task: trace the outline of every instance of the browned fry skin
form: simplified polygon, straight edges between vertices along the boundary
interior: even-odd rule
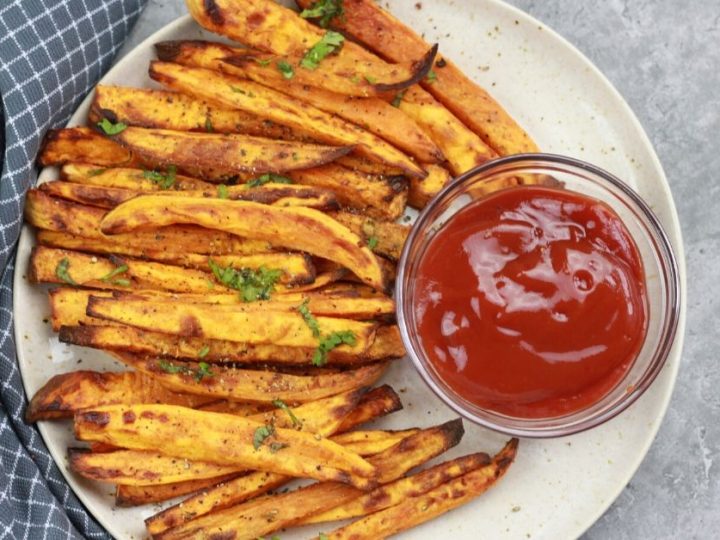
[[[409,226],[396,223],[389,221],[378,220],[365,216],[348,212],[332,212],[330,214],[334,219],[343,224],[365,240],[366,243],[372,238],[376,238],[376,244],[373,251],[380,255],[387,257],[393,260],[399,259],[406,239],[410,230]]]
[[[384,364],[376,364],[338,373],[319,374],[311,376],[296,375],[260,370],[246,370],[216,366],[204,370],[196,363],[139,358],[127,353],[113,353],[114,356],[127,365],[158,380],[165,387],[188,393],[208,396],[217,399],[225,399],[267,403],[280,399],[292,403],[303,403],[320,399],[361,388],[373,383],[381,376],[385,368]]]
[[[195,95],[218,103],[225,107],[249,111],[262,110],[264,115],[270,119],[304,131],[320,142],[338,146],[353,146],[355,152],[371,160],[399,168],[409,176],[423,177],[427,174],[409,157],[377,136],[362,128],[318,109],[304,102],[254,82],[224,74],[213,70],[217,67],[214,62],[208,69],[161,62],[152,62],[149,73],[151,78],[161,84],[171,89]]]
[[[428,175],[425,179],[411,179],[409,187],[408,198],[408,204],[414,208],[421,209],[425,207],[433,197],[439,193],[442,188],[449,183],[452,178],[450,172],[443,167],[436,165],[425,165]]]
[[[330,482],[322,482],[282,495],[257,499],[248,503],[231,507],[195,518],[181,525],[158,534],[152,529],[153,537],[165,540],[184,538],[203,538],[223,532],[229,538],[256,538],[299,522],[307,516],[344,503],[360,496],[362,492],[352,487]],[[397,479],[408,471],[456,445],[462,437],[463,431],[462,422],[458,419],[439,426],[422,430],[404,439],[395,446],[367,460],[375,465],[379,476],[385,482]],[[273,520],[260,519],[268,510],[273,510]]]
[[[289,429],[276,428],[259,440],[256,432],[265,426],[258,422],[231,415],[199,411],[170,405],[112,405],[81,411],[75,414],[74,425],[76,439],[92,442],[103,442],[130,449],[159,451],[167,455],[305,478],[328,479],[343,482],[350,482],[361,487],[372,486],[376,468],[357,455],[326,439],[317,440],[313,435]],[[196,443],[202,439],[202,446]]]
[[[229,481],[241,475],[234,473],[220,477],[198,480],[192,480],[175,483],[145,486],[124,485],[120,484],[116,486],[115,501],[115,505],[119,507],[128,507],[161,502],[175,498],[195,493],[207,488]]]
[[[423,80],[422,85],[500,155],[507,155],[526,152],[538,152],[537,147],[527,134],[487,92],[471,80],[450,60],[438,55],[433,68],[434,78]],[[413,58],[428,46],[424,39],[373,0],[344,0],[345,17],[332,20],[332,26],[343,31],[390,61],[398,62]],[[298,4],[304,8],[312,4],[312,0],[298,0]]]
[[[116,404],[163,403],[194,407],[210,402],[213,398],[175,392],[160,385],[156,379],[136,372],[124,372],[120,373],[87,371],[83,370],[57,375],[51,378],[32,398],[25,413],[25,418],[28,423],[51,419],[72,417],[75,412],[85,408]]]
[[[138,191],[161,191],[164,187],[159,182],[151,180],[151,173],[143,169],[124,167],[115,167],[103,168],[85,163],[74,162],[64,164],[60,171],[60,179],[68,182],[86,185],[115,188],[128,189]],[[196,190],[200,191],[211,190],[216,191],[218,186],[192,177],[176,174],[174,181],[168,189],[175,190]]]
[[[325,32],[299,17],[297,13],[280,5],[262,0],[239,2],[232,0],[191,0],[186,3],[193,18],[203,27],[259,50],[296,58],[304,56],[308,48],[322,39]],[[332,83],[339,77],[322,77],[322,74],[335,74],[355,85],[367,90],[366,96],[381,92],[398,91],[415,84],[427,74],[437,50],[425,51],[410,63],[389,65],[368,53],[355,43],[345,42],[339,53],[325,58],[320,69],[307,71],[318,74],[318,78],[308,78],[302,82],[315,86],[328,88],[341,93],[352,93],[351,88]]]
[[[232,201],[215,199],[183,198],[170,205],[166,197],[154,195],[143,195],[122,204],[106,214],[100,227],[103,233],[113,235],[150,227],[159,227],[180,224],[193,224],[251,239],[267,241],[278,247],[284,247],[331,260],[348,269],[365,282],[380,290],[384,289],[383,271],[377,259],[369,249],[361,243],[360,238],[346,227],[322,212],[313,209],[297,207],[281,208],[244,201]],[[317,242],[316,238],[326,238],[325,242]]]
[[[95,94],[90,113],[90,120],[93,124],[105,118],[131,126],[182,131],[193,131],[230,134],[239,133],[272,139],[291,140],[304,140],[294,130],[248,112],[220,108],[206,101],[200,100],[187,95],[159,90],[98,85],[95,89]]]
[[[85,127],[76,127],[54,130],[50,130],[46,136],[38,160],[39,166],[61,165],[68,162],[75,162],[80,161],[102,167],[125,166],[131,167],[136,165],[137,161],[131,153],[120,145],[108,139],[92,129]]]
[[[493,459],[490,464],[476,469],[441,485],[421,495],[408,498],[396,505],[358,520],[349,525],[336,530],[326,535],[327,538],[335,540],[371,540],[388,537],[430,520],[468,502],[491,488],[507,471],[514,460],[517,451],[518,439],[512,439]]]

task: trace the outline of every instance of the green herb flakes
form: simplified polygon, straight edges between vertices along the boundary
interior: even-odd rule
[[[75,286],[80,285],[72,279],[69,273],[70,261],[66,256],[65,258],[61,259],[57,265],[55,271],[56,276],[63,282]]]
[[[344,11],[343,0],[316,0],[308,9],[304,9],[299,15],[304,18],[320,19],[316,22],[323,28],[327,28],[332,20],[337,17],[341,18],[341,20],[344,20]]]
[[[371,236],[367,241],[367,245],[370,250],[374,250],[377,247],[378,243],[378,238],[375,236]]]
[[[293,184],[293,179],[280,175],[272,173],[266,173],[258,177],[250,180],[245,184],[249,187],[258,187],[270,183]]]
[[[122,264],[105,275],[100,278],[100,280],[106,283],[109,283],[120,286],[124,286],[126,287],[130,285],[130,280],[121,278],[115,279],[115,277],[128,271],[129,268],[127,264]]]
[[[94,169],[89,171],[88,170],[87,176],[90,177],[94,177],[99,175],[102,174],[108,170],[106,169]]]
[[[248,268],[242,268],[238,270],[231,267],[221,267],[210,258],[208,263],[216,279],[221,283],[227,287],[240,291],[241,298],[246,302],[251,302],[259,300],[269,300],[277,282],[282,275],[282,271],[278,269],[269,269],[262,267],[256,270]]]
[[[325,335],[320,339],[319,346],[313,354],[312,361],[313,365],[318,366],[324,366],[327,362],[327,356],[329,352],[340,345],[345,344],[352,346],[356,344],[356,335],[351,331],[338,331]]]
[[[205,377],[211,377],[214,375],[211,369],[209,364],[205,362],[200,362],[197,369],[193,375],[195,381],[199,382]],[[208,350],[209,353],[209,347]]]
[[[305,68],[311,70],[317,69],[321,61],[329,55],[338,51],[344,42],[344,38],[339,32],[329,31],[318,42],[309,49],[299,64]]]
[[[185,366],[180,365],[176,365],[172,363],[165,360],[158,360],[158,366],[165,372],[171,374],[187,374],[188,371],[193,371]]]
[[[368,83],[373,85],[377,83],[377,79],[375,77],[368,75],[363,76]]]
[[[399,107],[403,99],[406,92],[406,90],[404,90],[395,95],[395,96],[391,102],[391,105],[395,107]]]
[[[292,79],[294,76],[294,69],[291,64],[283,60],[281,60],[276,63],[278,69],[282,74],[285,79]]]
[[[210,351],[210,347],[208,345],[204,345],[197,354],[198,358],[205,358]]]
[[[430,70],[427,75],[426,80],[430,83],[435,82],[437,79],[437,74],[433,71],[435,70]]]
[[[229,198],[229,194],[228,187],[224,184],[219,184],[217,188],[217,192],[218,198],[223,199],[227,199]]]
[[[211,120],[209,116],[207,116],[205,122],[205,128],[206,132],[211,133],[215,132],[214,131],[214,128],[212,124]]]
[[[313,316],[308,307],[309,300],[305,299],[302,304],[299,305],[297,309],[303,318],[305,322],[310,329],[314,337],[319,338],[320,336],[320,332],[319,325],[317,319]]]
[[[274,454],[278,451],[288,447],[289,445],[285,443],[275,442],[274,442],[269,445],[270,451],[270,452]]]
[[[263,59],[255,58],[254,61],[258,64],[263,67],[266,67],[270,65],[271,61],[270,59]]]
[[[296,416],[290,407],[287,406],[283,401],[279,399],[275,399],[272,403],[276,407],[286,412],[290,418],[293,425],[298,427],[302,427],[302,423]]]
[[[169,165],[166,172],[164,174],[154,170],[143,170],[143,177],[151,181],[156,184],[162,189],[166,190],[171,188],[175,184],[176,178],[176,165]]]
[[[128,126],[124,123],[120,122],[116,123],[111,122],[108,118],[103,118],[97,125],[106,135],[113,136],[118,134],[125,130]]]
[[[253,446],[255,450],[258,450],[265,440],[270,437],[274,434],[275,430],[274,425],[268,424],[257,428],[254,433],[253,438]]]

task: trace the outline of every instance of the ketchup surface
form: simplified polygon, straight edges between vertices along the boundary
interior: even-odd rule
[[[575,192],[553,188],[528,186],[496,192],[461,209],[436,233],[419,263],[414,306],[422,346],[443,381],[458,394],[474,404],[507,415],[526,418],[560,416],[591,405],[613,388],[624,375],[641,349],[647,329],[647,304],[642,263],[636,245],[618,215],[604,203]]]

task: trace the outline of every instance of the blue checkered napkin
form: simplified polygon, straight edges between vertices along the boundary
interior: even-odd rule
[[[35,159],[43,136],[49,128],[62,126],[95,82],[108,68],[147,0],[0,0],[0,93],[5,123],[3,165],[0,185],[0,539],[43,539],[108,538],[107,534],[86,511],[67,485],[35,428],[24,423],[22,418],[26,401],[17,365],[13,332],[12,284],[14,267],[14,252],[21,225],[25,192],[36,180]]]

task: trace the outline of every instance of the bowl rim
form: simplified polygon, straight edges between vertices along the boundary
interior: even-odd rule
[[[549,153],[522,153],[490,160],[454,178],[443,187],[419,213],[404,244],[399,260],[395,287],[396,315],[402,341],[415,369],[429,388],[450,408],[472,423],[510,436],[529,438],[552,438],[568,436],[594,428],[613,418],[627,409],[650,387],[666,363],[676,339],[682,310],[682,290],[679,264],[668,235],[655,213],[639,194],[617,176],[591,163],[573,157]],[[653,355],[655,359],[642,375],[640,380],[624,398],[613,405],[586,418],[580,418],[568,424],[548,427],[511,427],[477,416],[465,408],[438,384],[430,374],[414,348],[404,310],[405,300],[404,287],[410,254],[429,217],[440,203],[467,181],[480,175],[512,165],[541,166],[562,166],[574,168],[593,174],[619,191],[647,222],[650,231],[654,236],[653,249],[667,275],[666,308],[663,314],[664,318],[661,339]],[[503,189],[523,189],[521,185]],[[537,423],[540,419],[530,419]]]

